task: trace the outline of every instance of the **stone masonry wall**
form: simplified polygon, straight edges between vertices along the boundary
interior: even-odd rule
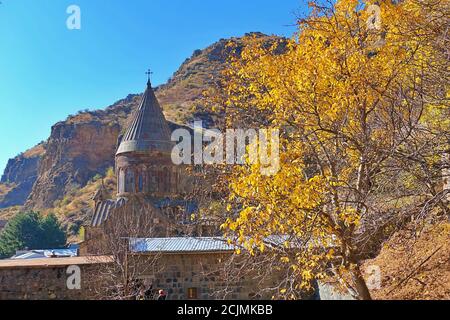
[[[0,268],[0,300],[72,300],[87,299],[90,293],[85,290],[69,290],[66,283],[68,275],[66,274],[67,266],[47,267],[29,268],[24,267],[4,268]],[[81,267],[82,275],[85,268]]]
[[[218,292],[226,288],[230,292],[224,297],[227,299],[270,299],[270,296],[258,295],[260,292],[256,285],[257,281],[250,276],[242,279],[237,283],[230,283],[220,274],[225,261],[230,255],[226,253],[185,253],[183,254],[165,254],[158,258],[158,266],[154,266],[157,272],[147,271],[142,273],[142,277],[147,282],[151,282],[154,289],[162,289],[167,292],[167,300],[173,300],[188,299],[188,293],[189,289],[193,289],[197,292],[196,299],[205,300],[210,300],[220,298],[224,296],[217,296]],[[267,279],[267,284],[274,284],[276,279],[274,275],[273,279]]]

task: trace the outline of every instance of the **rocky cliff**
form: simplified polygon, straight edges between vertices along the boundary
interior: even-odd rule
[[[12,206],[21,205],[26,201],[38,176],[38,168],[40,160],[44,151],[44,144],[42,143],[35,147],[16,157],[9,160],[0,181],[2,185],[0,189],[0,208],[4,208]]]
[[[121,129],[119,123],[108,123],[96,120],[75,123],[60,122],[52,127],[51,135],[46,144],[46,150],[39,165],[38,177],[27,202],[27,207],[40,208],[48,208],[53,206],[54,201],[62,198],[68,192],[73,189],[77,189],[83,186],[97,174],[105,172],[108,167],[113,166],[116,141]]]

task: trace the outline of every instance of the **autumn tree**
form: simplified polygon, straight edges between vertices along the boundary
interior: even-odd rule
[[[335,3],[311,3],[311,13],[307,18],[298,20],[298,32],[295,38],[268,46],[255,37],[248,37],[244,48],[237,58],[232,58],[223,82],[215,93],[214,104],[226,117],[226,127],[275,127],[281,129],[280,146],[280,170],[272,176],[262,175],[259,162],[236,166],[225,175],[229,191],[229,217],[222,227],[232,239],[245,247],[251,255],[267,251],[266,239],[272,236],[284,236],[285,240],[273,257],[288,265],[296,276],[295,286],[281,289],[287,299],[294,290],[310,288],[313,280],[334,276],[359,299],[371,299],[361,268],[362,261],[374,253],[387,235],[406,221],[422,218],[432,211],[440,215],[448,215],[447,190],[442,190],[442,174],[448,166],[449,143],[448,66],[448,43],[447,32],[449,7],[448,2],[439,0],[419,0],[364,2],[353,0],[339,0]]]

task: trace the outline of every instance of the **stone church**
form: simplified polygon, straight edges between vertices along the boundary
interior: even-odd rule
[[[115,199],[109,199],[103,186],[95,195],[93,199],[95,203],[91,224],[85,227],[85,238],[80,248],[80,253],[84,255],[104,253],[98,250],[106,232],[111,232],[112,224],[123,223],[124,215],[131,215],[130,219],[134,219],[138,216],[145,219],[145,223],[141,221],[137,222],[143,230],[123,230],[120,237],[154,237],[205,236],[215,232],[209,226],[192,221],[191,216],[197,209],[197,204],[193,201],[185,200],[195,181],[190,177],[186,166],[174,165],[171,159],[171,153],[175,144],[171,139],[171,132],[155,94],[149,79],[139,106],[132,118],[124,134],[119,136],[115,158],[115,169],[117,180],[117,195]]]

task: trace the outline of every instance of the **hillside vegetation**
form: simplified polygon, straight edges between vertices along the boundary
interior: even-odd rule
[[[418,232],[413,224],[397,233],[384,244],[380,253],[376,258],[366,261],[364,267],[378,266],[381,271],[381,288],[370,290],[375,299],[420,300],[446,300],[450,299],[450,223],[445,219],[438,222],[423,225]]]

